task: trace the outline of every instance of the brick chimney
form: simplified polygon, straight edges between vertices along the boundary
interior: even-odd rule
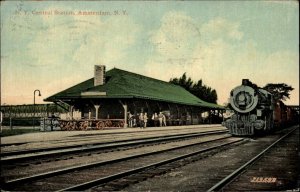
[[[103,85],[105,82],[105,65],[95,65],[94,68],[94,86]]]

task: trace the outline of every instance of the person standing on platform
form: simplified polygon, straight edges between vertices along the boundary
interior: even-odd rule
[[[158,116],[159,124],[160,128],[162,126],[163,118],[164,115],[163,115],[161,111]]]
[[[163,114],[162,121],[162,126],[166,126],[166,117],[163,113],[162,116]]]
[[[128,121],[129,127],[133,127],[133,116],[129,111],[128,113]]]
[[[147,113],[145,113],[143,117],[144,128],[148,127],[147,126],[148,116],[147,118]]]
[[[154,127],[157,127],[158,120],[158,116],[156,112],[152,115],[152,119],[154,122]]]
[[[133,114],[132,120],[133,118],[133,127],[137,127],[137,117],[138,119],[137,115],[138,114],[134,115]]]
[[[140,113],[139,118],[139,124],[140,128],[143,128],[144,124],[143,126],[144,123],[144,119],[143,121],[144,116],[143,118],[143,113]]]

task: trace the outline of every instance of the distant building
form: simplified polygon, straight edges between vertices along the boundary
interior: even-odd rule
[[[205,111],[216,110],[221,110],[225,109],[221,106],[203,101],[190,93],[183,88],[179,86],[166,82],[130,72],[115,68],[105,72],[105,66],[95,66],[95,76],[92,78],[69,88],[45,99],[45,101],[50,101],[57,104],[66,103],[70,106],[70,122],[73,118],[72,115],[75,110],[77,113],[77,120],[81,120],[86,122],[85,127],[109,127],[122,126],[127,127],[128,117],[128,111],[136,117],[139,113],[143,113],[147,112],[150,121],[152,114],[162,112],[167,116],[167,125],[192,124],[197,124],[202,123],[202,118],[201,113]],[[149,124],[151,127],[151,120]],[[78,119],[78,113],[80,114]],[[77,126],[82,126],[82,124]]]

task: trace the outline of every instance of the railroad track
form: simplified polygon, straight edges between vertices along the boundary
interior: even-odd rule
[[[196,161],[190,157],[197,155],[203,156],[203,154],[220,150],[244,141],[244,139],[227,137],[222,138],[200,142],[196,142],[165,149],[161,149],[148,152],[131,155],[106,161],[71,167],[53,171],[16,179],[12,180],[6,180],[2,185],[4,190],[30,191],[45,190],[49,191],[66,190],[74,190],[72,191],[85,190],[100,185],[105,188],[105,183],[111,186],[110,183],[117,179],[119,179],[137,174],[143,174],[143,177],[147,176],[150,169],[150,175],[154,173],[153,170],[166,170],[168,167],[172,169],[171,163],[181,161],[184,159],[191,159],[188,161]],[[130,178],[127,182],[132,182],[138,178],[143,178],[139,175],[136,179]],[[160,167],[164,165],[164,169]]]
[[[183,144],[188,143],[194,143],[200,141],[227,138],[231,136],[225,132],[219,131],[215,131],[213,132],[207,132],[195,135],[182,135],[174,137],[160,138],[153,140],[142,140],[138,142],[123,143],[115,144],[110,144],[107,146],[94,146],[94,148],[88,148],[85,150],[79,147],[79,151],[74,149],[73,150],[63,151],[66,154],[54,152],[54,153],[51,152],[39,154],[34,154],[22,156],[15,156],[7,158],[2,160],[1,169],[2,173],[2,176],[8,179],[15,179],[20,177],[24,177],[29,175],[41,173],[46,171],[53,170],[53,165],[55,165],[55,170],[65,166],[66,162],[68,162],[69,166],[75,166],[84,163],[84,164],[99,161],[103,161],[108,159],[105,157],[124,154],[136,152],[139,150],[146,150],[147,148],[151,148],[155,149],[157,146],[161,146],[165,147]]]
[[[194,128],[193,132],[183,132],[179,133],[174,130],[169,130],[168,134],[157,134],[157,132],[166,131],[166,130],[151,131],[147,131],[143,130],[134,132],[136,134],[118,133],[112,133],[111,135],[104,133],[108,137],[101,137],[101,141],[99,141],[99,133],[95,136],[69,136],[72,138],[67,138],[42,142],[43,146],[40,146],[41,142],[39,140],[38,142],[34,141],[30,143],[33,144],[30,150],[24,149],[15,149],[10,147],[15,146],[20,146],[28,144],[29,142],[20,143],[12,143],[12,146],[9,144],[2,144],[1,149],[0,157],[29,153],[34,153],[53,150],[58,149],[66,149],[76,147],[80,147],[97,145],[111,143],[122,142],[130,140],[138,140],[155,138],[164,137],[193,134],[194,133],[204,133],[203,131],[199,131]],[[223,131],[227,130],[218,126],[222,129],[216,129],[212,131]],[[113,134],[113,142],[112,140],[112,136]],[[127,137],[129,139],[123,139]],[[33,145],[36,143],[36,147]],[[46,142],[47,146],[44,146]],[[23,146],[23,148],[25,147],[27,146]],[[51,145],[51,147],[48,146]]]
[[[118,141],[113,141],[105,143],[101,142],[97,144],[78,145],[46,148],[37,149],[20,151],[16,151],[1,153],[1,159],[0,161],[2,165],[14,165],[21,162],[23,166],[28,160],[32,163],[35,159],[35,161],[41,161],[45,158],[49,162],[49,157],[54,160],[57,158],[65,158],[64,154],[65,155],[73,154],[71,156],[77,155],[81,155],[84,153],[99,152],[99,151],[103,153],[107,152],[130,149],[134,147],[142,147],[146,145],[151,145],[158,144],[162,142],[172,142],[200,137],[211,135],[220,134],[225,134],[229,132],[226,130],[222,130],[220,131],[211,131],[199,133],[180,134],[168,136],[152,137],[146,139],[140,138],[142,139],[129,139]]]
[[[112,134],[116,139],[118,138],[131,137],[131,138],[135,136],[141,137],[141,135],[146,135],[143,133],[147,133],[145,138],[150,136],[153,135],[153,137],[158,136],[157,133],[161,132],[163,135],[165,131],[166,132],[170,135],[175,135],[179,132],[177,130],[182,131],[182,128],[174,129],[164,129],[150,130],[144,129],[146,130],[141,130],[137,127],[137,131],[119,132],[108,132],[104,133],[88,134],[82,134],[69,136],[62,141],[61,139],[56,139],[48,141],[49,143],[54,144],[63,144],[63,146],[67,147],[71,147],[78,144],[75,143],[82,142],[88,142],[90,145],[93,141],[95,145],[96,144],[99,144],[99,136],[107,136],[107,138],[111,138]],[[6,144],[1,143],[0,145],[2,149],[2,153],[3,153],[7,150],[4,149],[10,147],[14,146],[18,146],[27,144],[30,142],[18,142],[16,143],[4,143]],[[191,129],[195,134],[195,132],[199,132],[198,128],[202,129],[207,127],[194,127],[192,128],[185,128],[184,130],[187,135]],[[217,130],[225,130],[222,126],[218,125],[214,126],[210,126],[208,127],[214,128],[223,128]],[[37,141],[34,141],[30,143],[35,143],[39,144],[41,142]],[[42,148],[48,150],[44,147],[39,147],[35,150],[38,150]],[[52,148],[61,147],[59,146],[55,146]],[[70,145],[71,146],[66,146],[66,144]],[[76,144],[71,144],[74,143]],[[83,145],[85,144],[80,144]]]
[[[294,128],[270,145],[257,155],[227,176],[209,189],[208,191],[235,191],[240,190],[247,191],[252,190],[257,191],[264,190],[262,191],[293,190],[299,190],[300,184],[296,182],[299,176],[297,173],[297,169],[299,175],[299,166],[297,166],[299,162],[299,126]]]

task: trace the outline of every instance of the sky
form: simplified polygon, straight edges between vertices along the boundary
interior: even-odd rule
[[[184,72],[196,82],[201,79],[204,84],[216,90],[218,95],[218,104],[222,105],[228,101],[230,91],[235,87],[241,84],[242,79],[248,79],[262,87],[269,83],[285,83],[295,88],[291,93],[290,99],[284,102],[289,105],[299,105],[299,1],[111,1],[1,1],[1,104],[9,105],[22,104],[32,104],[35,96],[36,103],[44,103],[43,99],[83,81],[92,78],[94,74],[94,65],[106,65],[107,70],[117,68],[166,81],[176,77],[180,77]],[[34,95],[36,89],[40,90],[42,96]]]

